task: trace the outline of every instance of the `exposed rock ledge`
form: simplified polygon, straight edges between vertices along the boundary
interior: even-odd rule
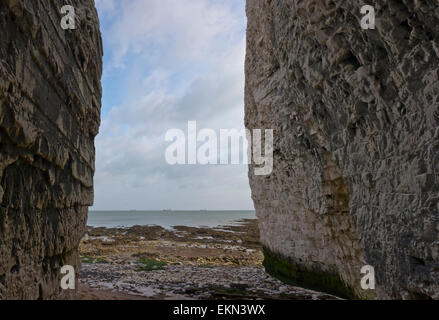
[[[100,79],[102,70],[102,47],[97,13],[91,0],[69,0],[76,10],[77,30],[63,30],[60,25],[61,17],[60,10],[63,2],[52,0],[1,0],[0,8],[0,204],[0,299],[49,299],[69,296],[60,289],[61,266],[68,264],[75,267],[79,265],[78,246],[85,230],[88,206],[93,202],[94,140],[99,128],[101,95]]]
[[[378,298],[408,299],[439,298],[439,171],[439,65],[439,1],[389,0],[372,1],[377,11],[376,29],[364,31],[360,26],[360,3],[354,0],[336,1],[308,0],[247,0],[248,21],[246,71],[246,124],[249,129],[260,128],[275,129],[274,154],[274,172],[269,176],[255,176],[251,167],[250,178],[253,198],[260,222],[261,239],[267,250],[266,269],[289,278],[293,281],[307,280],[308,284],[362,298],[375,298],[375,292],[361,290],[361,267],[366,264],[375,267],[378,287],[376,291]]]

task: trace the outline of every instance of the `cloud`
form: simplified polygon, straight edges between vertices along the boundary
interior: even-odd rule
[[[173,128],[185,129],[189,120],[198,120],[199,129],[206,127],[217,129],[243,128],[243,110],[245,35],[244,0],[193,0],[189,1],[173,0],[97,0],[96,4],[101,19],[105,56],[103,86],[104,90],[102,127],[96,141],[97,154],[95,184],[95,209],[248,209],[252,209],[246,166],[171,166],[165,162],[165,151],[168,145],[164,138],[166,131]]]
[[[217,57],[216,54],[224,50],[223,44],[241,39],[239,33],[243,27],[242,21],[243,13],[234,9],[234,1],[196,0],[187,1],[175,0],[125,0],[118,2],[116,7],[112,1],[104,2],[103,10],[111,7],[118,12],[118,16],[108,30],[111,34],[108,45],[113,46],[112,57],[116,65],[122,64],[126,55],[131,53],[144,55],[156,63],[179,63],[183,61],[191,61],[195,63]]]
[[[115,0],[95,0],[95,5],[98,9],[100,13],[110,12],[114,10],[115,8]]]

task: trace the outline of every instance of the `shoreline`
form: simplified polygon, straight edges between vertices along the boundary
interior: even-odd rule
[[[82,264],[79,280],[80,289],[77,299],[108,300],[139,299],[258,299],[300,299],[311,300],[338,299],[331,295],[287,285],[265,273],[262,263],[263,257],[262,247],[259,241],[259,231],[256,219],[245,219],[236,224],[212,228],[200,227],[175,226],[171,230],[158,226],[136,226],[129,228],[97,228],[87,227],[87,232],[80,245],[80,252]]]

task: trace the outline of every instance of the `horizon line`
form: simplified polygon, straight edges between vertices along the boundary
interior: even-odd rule
[[[87,211],[102,212],[108,211],[111,212],[116,212],[137,211],[142,212],[171,211],[177,212],[198,211],[225,211],[223,212],[230,211],[255,211],[255,209],[203,209],[119,209],[117,210],[113,209],[109,210],[105,209],[90,209]]]

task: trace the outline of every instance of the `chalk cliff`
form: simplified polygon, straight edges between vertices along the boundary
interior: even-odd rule
[[[363,30],[360,26],[360,2],[353,0],[336,1],[312,0],[247,0],[248,23],[246,69],[246,126],[250,129],[274,129],[274,172],[268,176],[255,176],[251,167],[249,173],[253,199],[260,222],[261,239],[265,247],[265,264],[267,271],[293,283],[356,298],[425,299],[439,299],[439,31],[439,1],[391,0],[370,1],[376,10],[376,30]],[[365,264],[375,267],[377,289],[365,291],[360,287],[361,269]]]
[[[92,0],[68,0],[76,12],[76,30],[62,30],[60,23],[63,16],[60,11],[65,2],[53,0],[1,0],[0,5],[0,210],[0,299],[48,299],[69,297],[72,293],[60,289],[61,269],[62,265],[73,265],[78,272],[78,244],[84,233],[88,207],[93,203],[94,138],[97,134],[100,122],[101,91],[100,80],[102,69],[102,47],[97,14]]]

